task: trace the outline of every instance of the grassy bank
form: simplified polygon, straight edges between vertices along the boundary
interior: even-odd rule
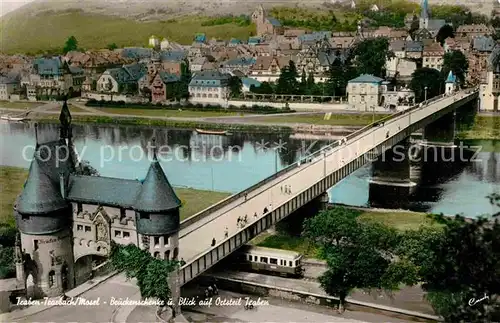
[[[422,225],[432,225],[432,221],[428,219],[424,213],[410,212],[396,212],[361,211],[360,220],[369,222],[373,221],[381,223],[402,231],[409,230],[416,230]],[[272,234],[266,232],[253,239],[251,243],[258,246],[295,251],[305,255],[306,257],[319,258],[318,250],[317,246],[306,239],[302,237],[296,237],[278,233]]]
[[[27,169],[12,167],[0,166],[0,224],[7,224],[13,226],[15,222],[13,216],[13,206],[16,198],[20,192],[26,179],[28,173]],[[184,204],[180,213],[182,220],[212,205],[229,196],[231,194],[219,192],[215,192],[185,188],[175,188],[175,191]]]
[[[16,102],[4,101],[0,101],[0,110],[1,108],[12,109],[17,109],[24,110],[37,107],[42,105],[45,103],[35,102]]]
[[[462,140],[478,140],[482,139],[491,140],[496,140],[500,139],[500,116],[476,115],[474,123],[471,129],[462,131],[456,136]]]
[[[180,110],[154,109],[147,109],[121,108],[98,108],[98,110],[108,113],[126,115],[149,116],[174,117],[197,118],[212,117],[229,116],[244,115],[235,112],[213,111],[198,111]]]
[[[208,123],[192,121],[163,120],[140,118],[110,117],[104,116],[83,116],[73,115],[73,123],[79,123],[83,124],[87,123],[102,124],[125,125],[148,126],[166,127],[170,128],[187,129],[191,129],[200,128],[210,130],[226,130],[252,132],[270,132],[291,133],[293,129],[289,127],[275,126],[271,125],[265,126],[246,124],[234,124],[212,123]],[[45,115],[36,120],[48,123],[58,122],[58,116],[50,115]]]
[[[202,26],[205,18],[192,16],[176,20],[162,21],[142,21],[131,19],[120,18],[116,16],[94,14],[79,12],[42,12],[29,18],[12,16],[3,19],[0,31],[3,36],[0,40],[0,47],[2,51],[9,54],[20,53],[35,53],[47,50],[54,50],[61,51],[67,38],[73,35],[78,41],[78,47],[85,49],[97,49],[106,48],[107,44],[116,43],[119,47],[134,46],[146,46],[150,35],[156,35],[166,38],[170,41],[186,44],[191,44],[196,33],[202,32],[207,35],[207,39],[216,38],[229,39],[233,37],[246,40],[255,30],[255,26],[239,26],[235,24],[230,24],[210,26]]]
[[[86,110],[81,108],[74,105],[68,104],[68,109],[69,107],[70,112],[74,113],[85,112],[90,112]],[[59,107],[54,107],[46,111],[51,111],[56,112],[54,111],[59,111],[61,110],[61,106],[57,106]]]
[[[325,120],[325,114],[319,114],[317,115],[302,115],[280,116],[269,116],[265,118],[259,118],[259,122],[277,123],[299,123],[310,124],[323,125],[356,126],[364,126],[388,116],[390,114],[332,114],[330,119]]]

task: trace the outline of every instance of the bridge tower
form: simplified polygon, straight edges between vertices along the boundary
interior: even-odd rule
[[[140,236],[140,240],[139,245],[153,256],[157,258],[168,260],[178,260],[179,248],[179,239],[180,217],[179,210],[181,206],[181,202],[175,193],[157,159],[156,149],[154,148],[152,161],[134,207],[136,214],[137,231]],[[180,313],[179,299],[180,295],[180,284],[177,278],[177,272],[174,272],[170,283],[175,316]],[[153,139],[153,147],[156,146]]]
[[[28,177],[14,207],[14,212],[17,226],[20,232],[20,242],[22,250],[23,266],[16,266],[18,278],[26,282],[27,296],[35,298],[46,296],[51,297],[58,296],[74,286],[74,275],[73,268],[74,260],[72,239],[72,206],[66,199],[69,175],[75,168],[72,151],[71,136],[71,117],[65,101],[61,111],[60,119],[61,123],[59,140],[39,144],[37,136],[34,156],[30,166]]]

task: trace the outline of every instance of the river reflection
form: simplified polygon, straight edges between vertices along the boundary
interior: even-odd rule
[[[290,134],[266,133],[255,134],[235,133],[230,136],[201,135],[191,130],[175,130],[127,126],[74,125],[73,132],[75,145],[81,159],[89,161],[103,176],[133,179],[143,179],[148,169],[152,143],[151,139],[156,137],[156,145],[163,147],[158,153],[160,161],[172,185],[237,193],[298,160],[305,150],[316,151],[329,142],[325,141],[299,140],[291,138]],[[459,163],[411,164],[412,181],[419,183],[411,196],[407,208],[417,211],[444,213],[450,215],[460,213],[470,216],[489,214],[500,210],[489,205],[486,195],[500,191],[500,157],[498,152],[481,152],[476,162]],[[28,167],[35,142],[34,124],[0,123],[0,165]],[[372,172],[371,165],[367,165],[339,183],[329,191],[332,202],[358,206],[369,206],[369,183]],[[58,124],[39,124],[38,135],[40,142],[58,138]],[[281,141],[285,148],[278,152],[269,147]],[[499,142],[487,141],[483,146],[500,147]]]

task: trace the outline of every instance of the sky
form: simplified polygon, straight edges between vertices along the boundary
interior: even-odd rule
[[[2,16],[7,13],[16,9],[27,3],[34,1],[32,0],[0,0],[0,16]]]

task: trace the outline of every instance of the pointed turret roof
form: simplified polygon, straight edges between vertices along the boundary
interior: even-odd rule
[[[421,3],[421,14],[420,18],[424,19],[428,19],[430,18],[430,14],[428,5],[428,1],[426,0],[422,0]]]
[[[61,196],[59,185],[52,180],[50,174],[48,174],[44,168],[43,162],[39,161],[38,153],[36,153],[30,167],[28,177],[22,192],[17,202],[16,209],[20,214],[45,214],[65,208],[69,206],[68,202]]]
[[[156,157],[156,153],[154,153],[154,157],[142,186],[137,198],[134,209],[140,212],[159,212],[166,211],[178,208],[181,206],[181,202],[175,193],[158,161]]]
[[[456,77],[451,70],[450,71],[446,80],[446,83],[456,83]]]

